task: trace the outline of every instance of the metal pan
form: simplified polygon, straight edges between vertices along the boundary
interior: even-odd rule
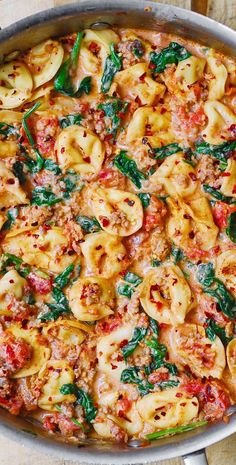
[[[19,49],[26,49],[48,38],[88,27],[99,28],[110,25],[134,27],[140,27],[178,34],[192,40],[197,40],[205,45],[215,48],[228,55],[236,56],[236,32],[204,16],[177,7],[140,0],[108,0],[104,1],[92,0],[81,0],[77,3],[47,10],[24,19],[14,24],[0,32],[0,56],[3,60],[4,55]],[[144,441],[131,441],[127,445],[113,444],[103,441],[86,440],[78,446],[66,443],[61,440],[52,440],[39,426],[21,417],[15,417],[0,409],[0,433],[25,445],[39,450],[44,453],[70,460],[96,464],[138,464],[173,458],[182,455],[185,465],[207,465],[204,448],[227,437],[236,431],[236,413],[232,414],[229,424],[210,425],[188,433],[154,442],[150,444]],[[199,1],[193,0],[195,7]]]

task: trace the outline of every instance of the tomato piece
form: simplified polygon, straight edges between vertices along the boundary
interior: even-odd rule
[[[43,420],[43,427],[48,431],[54,432],[58,429],[55,417],[55,415],[47,415]]]
[[[52,279],[49,277],[48,279],[43,277],[36,273],[32,272],[31,271],[27,277],[27,279],[32,289],[36,292],[43,295],[50,293],[52,290]]]
[[[105,334],[109,334],[114,330],[121,326],[122,322],[121,316],[118,314],[116,315],[112,315],[105,320],[107,321],[99,321],[96,326],[96,331],[97,333],[102,335]]]
[[[125,185],[126,181],[124,176],[117,170],[112,168],[105,168],[100,171],[99,175],[99,180],[101,184],[105,187],[116,187],[121,189],[125,187]]]
[[[117,401],[117,409],[118,415],[120,418],[124,418],[126,414],[130,409],[132,405],[132,403],[127,397],[123,397]]]
[[[152,194],[151,199],[149,205],[144,212],[144,217],[143,228],[148,232],[155,228],[156,227],[162,225],[163,221],[163,219],[166,215],[167,213],[167,209],[164,203]]]
[[[25,364],[30,360],[31,356],[31,346],[22,339],[18,339],[11,335],[9,337],[8,334],[6,338],[0,345],[0,360],[5,367],[6,365],[6,369],[12,372],[16,371],[24,367]]]
[[[189,117],[189,123],[192,125],[203,125],[205,121],[205,115],[204,111],[202,107],[201,107],[195,112],[191,113],[191,115]]]
[[[198,259],[203,258],[207,256],[208,252],[205,251],[201,249],[197,248],[190,248],[192,249],[187,249],[185,252],[188,258],[194,260],[194,259]]]
[[[222,228],[226,228],[227,226],[228,221],[228,217],[231,213],[236,211],[236,206],[227,205],[226,203],[220,202],[216,202],[212,208],[213,217],[215,222],[218,227]]]

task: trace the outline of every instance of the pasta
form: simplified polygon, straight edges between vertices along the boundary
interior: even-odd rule
[[[12,414],[33,420],[57,440],[80,445],[85,440],[127,443],[131,440],[146,441],[204,424],[224,420],[236,397],[235,311],[236,307],[236,160],[235,61],[210,48],[161,32],[109,27],[70,32],[62,37],[46,38],[30,49],[11,54],[0,65],[0,381],[0,405]]]

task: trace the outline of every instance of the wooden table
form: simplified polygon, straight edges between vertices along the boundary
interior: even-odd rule
[[[41,465],[73,465],[74,462],[67,461],[46,456],[31,449],[26,448],[15,443],[0,436],[0,465],[30,465],[34,464]],[[56,6],[73,2],[73,0],[0,0],[0,26],[3,28],[17,20],[39,11]],[[207,453],[209,465],[236,465],[236,434],[219,443],[208,448]],[[210,0],[208,15],[217,20],[226,24],[232,28],[236,29],[236,0]],[[190,6],[190,0],[169,0],[168,3],[187,8]],[[181,465],[181,459],[172,459],[172,460],[159,462],[158,465]],[[159,0],[162,4],[166,2],[163,0]]]

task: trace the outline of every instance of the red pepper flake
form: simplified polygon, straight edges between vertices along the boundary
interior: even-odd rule
[[[148,73],[144,72],[139,78],[140,81],[143,82],[145,81],[146,75]]]
[[[128,340],[126,339],[124,339],[124,340],[120,342],[119,347],[122,348],[128,344]]]
[[[229,132],[230,130],[233,134],[234,135],[236,136],[236,124],[232,124],[229,128]]]
[[[105,227],[109,226],[110,222],[108,219],[109,218],[102,218],[101,220],[103,228],[104,227]]]
[[[15,180],[12,178],[10,178],[5,182],[10,185],[14,185],[15,184]]]
[[[130,206],[132,206],[136,203],[134,201],[127,198],[123,200],[125,201],[123,202],[125,202]]]
[[[155,64],[150,62],[149,65],[149,69],[155,69],[156,65]]]
[[[111,363],[112,370],[119,368],[118,367],[118,366]]]
[[[162,109],[161,107],[160,114],[163,114],[167,112],[167,109],[163,107]]]
[[[85,157],[83,160],[87,163],[91,163],[91,158],[89,157]]]
[[[65,151],[65,147],[62,147],[61,149],[61,153],[64,153]]]
[[[235,194],[236,194],[236,183],[233,187],[232,193]]]
[[[105,141],[108,141],[112,139],[113,137],[113,135],[111,134],[106,134],[104,138]]]
[[[90,47],[88,47],[92,54],[93,53],[94,55],[98,55],[98,54],[100,50],[100,46],[97,43],[92,41],[89,46]]]
[[[223,177],[229,177],[230,176],[230,172],[222,172],[221,175]]]

